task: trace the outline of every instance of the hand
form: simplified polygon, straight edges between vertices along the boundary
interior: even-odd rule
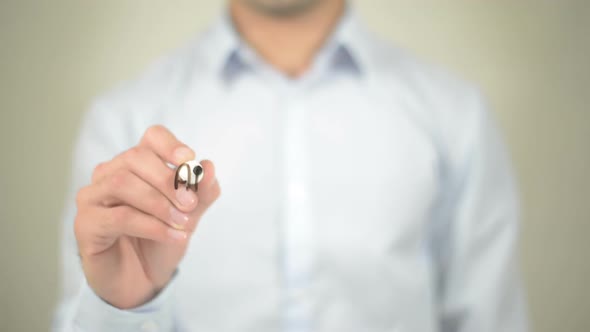
[[[166,162],[176,165],[195,158],[194,152],[180,142],[163,126],[153,126],[146,131],[140,143],[109,161],[98,165],[92,174],[92,183],[79,191],[76,198],[77,210],[74,227],[83,269],[89,285],[97,295],[110,304],[121,309],[129,309],[148,302],[168,283],[185,252],[191,235],[205,211],[220,196],[220,188],[215,176],[213,163],[206,160],[201,162],[205,174],[196,193],[183,187],[174,190],[175,171],[166,166]]]

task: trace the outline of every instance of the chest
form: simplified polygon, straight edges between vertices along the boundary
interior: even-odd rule
[[[275,325],[284,292],[285,266],[298,266],[300,259],[312,280],[307,285],[310,294],[305,300],[318,312],[325,308],[324,317],[348,317],[362,325],[377,321],[388,322],[394,319],[390,312],[403,312],[407,306],[403,299],[418,299],[425,312],[430,302],[430,269],[425,248],[431,206],[437,193],[437,156],[431,137],[408,116],[403,104],[376,98],[361,89],[345,85],[304,93],[282,94],[263,86],[224,92],[204,93],[167,119],[166,123],[178,137],[195,149],[198,159],[211,159],[215,164],[222,195],[201,221],[182,265],[183,277],[180,281],[183,292],[182,298],[193,304],[195,298],[204,300],[184,310],[210,314],[194,317],[199,324],[215,326],[219,323],[211,313],[245,312],[243,322],[268,322]],[[224,301],[209,301],[220,298]]]
[[[198,104],[188,104],[180,115],[169,118],[169,124],[177,134],[196,150],[199,158],[211,159],[215,164],[223,194],[216,209],[251,219],[263,233],[275,230],[284,200],[288,198],[288,183],[295,181],[304,191],[318,241],[330,247],[344,246],[350,250],[371,250],[375,253],[384,252],[396,247],[410,247],[417,250],[423,243],[431,206],[437,192],[437,155],[431,137],[420,125],[412,121],[402,103],[376,98],[363,90],[346,84],[321,90],[295,93],[279,93],[261,86],[229,91],[222,95],[203,95]],[[276,237],[276,232],[267,236]]]

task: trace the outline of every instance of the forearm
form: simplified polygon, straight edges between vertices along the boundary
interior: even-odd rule
[[[53,327],[53,331],[80,331],[84,332],[115,331],[175,331],[175,319],[173,307],[173,296],[175,285],[175,276],[168,285],[149,302],[139,307],[127,310],[121,310],[109,304],[96,295],[90,287],[84,282],[77,297],[68,304],[69,308],[62,309],[62,317],[58,317]]]

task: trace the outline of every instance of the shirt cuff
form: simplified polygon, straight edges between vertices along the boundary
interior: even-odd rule
[[[74,318],[74,331],[88,332],[111,331],[117,332],[120,331],[172,331],[174,324],[172,295],[176,278],[176,272],[168,285],[161,291],[150,301],[136,308],[128,310],[121,310],[109,304],[96,295],[86,282],[82,287],[79,302],[78,309]]]

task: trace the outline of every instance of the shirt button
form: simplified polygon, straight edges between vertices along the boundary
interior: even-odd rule
[[[149,321],[145,321],[141,326],[141,331],[146,332],[154,332],[158,331],[158,326],[154,321],[150,320]]]

